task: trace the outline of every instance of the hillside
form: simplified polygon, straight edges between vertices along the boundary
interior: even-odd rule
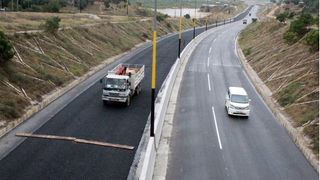
[[[283,34],[288,31],[290,24],[281,23],[274,19],[263,18],[265,20],[248,25],[246,29],[242,31],[239,37],[239,44],[250,65],[257,73],[261,79],[269,88],[272,92],[273,97],[281,107],[281,110],[291,117],[292,123],[296,128],[311,139],[310,146],[318,155],[319,145],[319,54],[318,50],[310,50],[310,46],[306,45],[305,38],[307,34],[298,41],[290,45],[284,42],[283,38]]]
[[[106,66],[115,59],[106,61],[106,59],[125,52],[133,48],[138,44],[143,43],[152,39],[153,31],[152,33],[153,22],[151,18],[116,16],[110,16],[107,18],[93,19],[84,14],[76,15],[47,13],[45,17],[39,17],[34,19],[38,13],[22,12],[8,13],[5,18],[12,19],[12,25],[5,21],[0,22],[0,27],[6,30],[9,39],[14,45],[15,56],[6,64],[0,67],[0,130],[11,124],[17,125],[15,121],[18,118],[26,119],[25,113],[32,108],[39,105],[54,93],[60,90],[76,80],[82,79],[84,75],[94,69],[103,62]],[[45,32],[34,29],[37,31],[15,32],[21,30],[31,30],[28,28],[24,29],[24,25],[34,24],[29,27],[37,27],[44,21],[46,17],[51,17],[56,15],[60,17],[64,28],[60,30],[55,34]],[[179,28],[179,19],[170,18],[160,15],[162,17],[158,22],[157,35],[160,37],[172,32],[177,32]],[[182,25],[182,29],[188,29],[193,27],[193,20],[183,18]],[[204,25],[206,20],[197,20],[197,26]],[[25,22],[22,26],[19,22]]]

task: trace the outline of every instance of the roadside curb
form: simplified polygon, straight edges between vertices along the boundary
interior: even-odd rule
[[[270,90],[263,82],[247,61],[239,45],[238,41],[238,37],[237,35],[236,44],[236,51],[241,64],[247,75],[250,80],[265,102],[280,124],[284,127],[291,138],[299,148],[309,162],[313,167],[319,174],[319,161],[315,154],[312,151],[308,146],[308,144],[307,137],[303,135],[302,131],[295,128],[293,126],[290,122],[290,118],[286,113],[281,111],[281,107],[280,106],[272,96],[272,92]]]

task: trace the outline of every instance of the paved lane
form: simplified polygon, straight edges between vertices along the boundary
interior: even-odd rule
[[[145,79],[142,84],[142,91],[140,95],[133,98],[132,103],[130,107],[117,106],[104,106],[101,99],[102,88],[99,80],[105,72],[98,72],[89,82],[81,84],[67,93],[62,97],[52,103],[18,127],[14,130],[24,129],[37,134],[48,134],[64,136],[69,136],[86,139],[107,142],[129,145],[133,146],[137,148],[145,126],[150,109],[150,99],[152,46],[148,45],[123,58],[119,61],[129,63],[145,64]],[[14,137],[13,132],[0,139],[0,179],[116,179],[126,179],[136,151],[129,151],[82,144],[75,144],[68,142],[47,140],[43,139],[34,139],[18,140]],[[178,35],[176,34],[161,39],[157,44],[157,70],[156,89],[158,90],[177,57],[177,51]],[[185,42],[185,46],[192,38],[193,30],[182,33],[182,38]],[[205,30],[203,27],[196,30],[197,35]],[[39,120],[40,124],[30,125],[35,119]],[[67,95],[77,95],[76,99]],[[116,64],[108,66],[109,70]],[[14,143],[7,146],[9,141]],[[243,16],[239,15],[236,20]],[[63,102],[67,103],[66,107]],[[90,86],[87,90],[86,86]]]
[[[235,52],[235,39],[237,35],[245,26],[240,21],[214,33],[204,40],[193,53],[186,68],[180,89],[175,115],[170,148],[169,162],[167,170],[167,179],[267,179],[318,179],[318,174],[308,162],[282,127],[268,109],[244,73]],[[251,114],[249,118],[233,117],[227,115],[224,105],[225,92],[229,86],[241,86],[246,89],[251,100]],[[257,9],[253,8],[252,12],[254,15]]]

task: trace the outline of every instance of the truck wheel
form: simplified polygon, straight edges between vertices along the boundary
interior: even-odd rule
[[[137,88],[136,94],[139,95],[141,90],[140,84]]]
[[[131,101],[130,103],[130,97],[129,95],[126,102],[126,106],[130,106]]]

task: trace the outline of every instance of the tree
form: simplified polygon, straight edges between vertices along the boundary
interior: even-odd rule
[[[59,27],[59,22],[61,21],[60,17],[56,16],[55,17],[51,17],[47,18],[45,23],[40,25],[42,29],[43,27],[44,31],[55,34],[58,31]]]
[[[277,15],[276,14],[276,19],[280,21],[281,22],[285,22],[285,21],[287,17],[287,13],[281,13]]]
[[[60,6],[59,1],[55,0],[50,0],[48,4],[44,5],[43,8],[45,12],[59,12],[60,8]]]
[[[14,56],[15,52],[13,50],[13,44],[8,39],[6,35],[3,31],[0,30],[0,64],[2,65],[6,63]]]
[[[190,19],[190,15],[189,14],[185,14],[184,16],[186,19]]]
[[[310,46],[310,50],[313,51],[319,50],[319,30],[313,30],[311,31],[306,35],[305,39],[305,43]]]

